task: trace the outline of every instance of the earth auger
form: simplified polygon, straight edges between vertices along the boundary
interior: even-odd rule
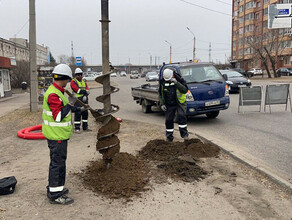
[[[102,112],[100,116],[94,118],[98,121],[102,122],[102,126],[99,130],[97,135],[97,139],[96,150],[100,152],[103,156],[103,158],[106,164],[107,168],[109,168],[111,162],[114,157],[120,150],[120,141],[116,135],[119,131],[120,127],[120,123],[119,122],[116,118],[111,115],[119,110],[119,106],[111,104],[111,112],[107,113]],[[96,100],[99,102],[104,103],[106,98],[112,94],[118,92],[119,88],[110,85],[110,92],[97,97]],[[108,72],[108,73],[98,76],[95,80],[96,82],[102,84],[103,86],[103,78],[107,76],[108,77],[112,72]]]
[[[97,122],[102,122],[102,127],[98,131],[97,135],[97,139],[96,150],[100,152],[103,156],[103,159],[105,163],[107,168],[109,168],[112,161],[114,157],[120,150],[120,141],[116,135],[119,131],[120,127],[120,123],[116,118],[111,115],[119,110],[119,106],[111,104],[112,107],[110,112],[105,114],[103,110],[93,109],[88,105],[79,100],[76,100],[79,104],[87,108],[91,113]],[[97,97],[96,100],[103,103],[106,97],[111,95],[111,94],[119,91],[119,88],[115,87],[111,85],[111,92]],[[103,84],[103,78],[107,75],[109,75],[114,72],[110,72],[99,76],[94,80],[98,83]],[[69,91],[65,90],[65,91],[69,96],[73,96]]]

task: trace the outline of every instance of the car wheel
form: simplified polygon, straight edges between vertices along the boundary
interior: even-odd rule
[[[151,107],[151,105],[146,105],[146,101],[144,99],[142,102],[142,112],[145,113],[151,113],[152,112]]]
[[[216,111],[212,112],[206,113],[207,118],[211,119],[215,119],[219,114],[219,111]]]

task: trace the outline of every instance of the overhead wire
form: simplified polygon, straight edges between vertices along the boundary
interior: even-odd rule
[[[19,34],[27,24],[29,22],[29,18],[25,23],[15,35],[15,36]]]
[[[231,6],[232,6],[232,4],[219,0],[214,0],[223,4],[225,4]]]
[[[202,6],[191,2],[189,2],[185,0],[178,0],[187,4],[189,4],[203,9],[217,13],[228,16],[232,17],[231,16],[233,15],[229,14],[215,10]]]

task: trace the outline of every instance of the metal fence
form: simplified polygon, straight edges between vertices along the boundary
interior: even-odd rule
[[[254,86],[252,87],[242,87],[240,88],[239,99],[238,114],[240,111],[240,107],[242,107],[242,111],[244,114],[244,106],[252,106],[259,105],[259,112],[261,111],[262,101],[262,86]]]
[[[259,112],[261,112],[262,106],[262,102],[264,102],[264,112],[266,112],[266,106],[269,105],[269,109],[271,114],[271,106],[274,105],[278,105],[282,104],[286,105],[285,108],[286,112],[287,111],[288,105],[288,100],[290,104],[291,111],[292,113],[291,100],[290,93],[289,88],[290,90],[290,84],[277,84],[273,85],[267,85],[266,88],[265,93],[264,100],[262,100],[263,94],[263,87],[261,86],[245,87],[240,88],[238,112],[239,114],[241,108],[243,113],[244,113],[244,106],[259,106]]]
[[[285,111],[287,111],[288,104],[288,100],[289,100],[291,111],[292,113],[291,103],[291,99],[289,91],[290,84],[279,84],[275,85],[268,85],[266,86],[265,103],[264,111],[266,112],[266,105],[269,105],[269,109],[271,114],[271,105],[286,104]]]

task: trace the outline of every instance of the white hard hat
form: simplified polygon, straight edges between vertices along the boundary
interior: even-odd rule
[[[163,77],[165,81],[168,81],[172,78],[173,74],[173,70],[169,69],[165,69],[163,72]]]
[[[61,64],[57,65],[54,69],[52,73],[54,74],[54,78],[55,78],[61,78],[56,76],[56,77],[55,76],[55,75],[62,76],[60,77],[65,76],[66,76],[70,78],[73,78],[71,68],[66,64]]]
[[[80,74],[81,73],[82,75],[83,71],[79,68],[76,68],[75,70],[75,74]]]

